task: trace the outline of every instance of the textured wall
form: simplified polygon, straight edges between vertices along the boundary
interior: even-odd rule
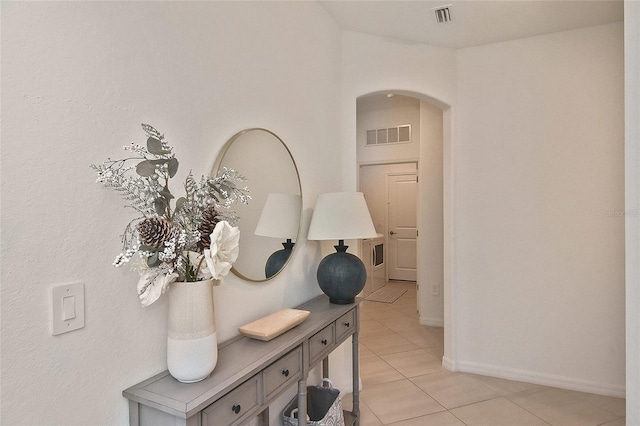
[[[640,216],[638,212],[640,208],[640,3],[626,0],[624,25],[625,37],[625,190],[625,209],[628,213],[625,220],[626,244],[626,350],[627,372],[626,376],[627,392],[627,425],[640,424]]]
[[[624,327],[624,218],[614,213],[624,209],[624,81],[622,24],[618,23],[461,50],[458,56],[458,104],[456,110],[455,176],[456,182],[456,299],[458,366],[465,370],[590,391],[619,395],[624,393],[625,346]]]
[[[2,2],[2,211],[2,424],[127,424],[128,406],[120,391],[166,368],[166,299],[143,310],[136,299],[136,273],[110,266],[119,249],[119,236],[133,213],[124,209],[118,195],[97,185],[89,164],[122,154],[121,145],[145,140],[138,124],[148,122],[164,132],[181,161],[178,184],[190,169],[198,176],[210,169],[223,143],[240,129],[263,126],[277,133],[288,145],[299,166],[304,194],[305,230],[318,192],[343,189],[340,173],[327,174],[325,166],[341,153],[336,111],[339,100],[340,31],[323,9],[314,3],[210,2]],[[223,340],[235,335],[238,326],[285,306],[294,306],[320,292],[314,280],[319,254],[318,244],[301,241],[287,272],[268,284],[256,285],[229,276],[215,291],[218,327]],[[86,328],[58,336],[50,336],[49,290],[53,285],[78,281],[85,283]]]

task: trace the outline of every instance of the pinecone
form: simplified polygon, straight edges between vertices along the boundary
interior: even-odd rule
[[[175,233],[174,225],[169,221],[160,217],[154,217],[150,218],[147,218],[138,223],[137,228],[140,238],[141,245],[159,248],[164,246],[165,242],[173,237]]]
[[[211,243],[210,239],[210,235],[213,231],[216,225],[220,220],[217,212],[214,206],[209,206],[203,213],[202,222],[198,229],[200,233],[200,240],[197,244],[198,250],[201,253],[206,249],[210,248]]]

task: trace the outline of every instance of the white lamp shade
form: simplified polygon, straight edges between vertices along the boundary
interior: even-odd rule
[[[374,226],[363,194],[359,192],[343,192],[339,193],[329,193],[321,194],[318,198],[309,229],[308,240],[340,240],[370,238],[376,237],[377,233]]]
[[[261,236],[286,239],[296,239],[299,229],[301,214],[301,196],[292,194],[269,193],[256,227],[255,234]]]

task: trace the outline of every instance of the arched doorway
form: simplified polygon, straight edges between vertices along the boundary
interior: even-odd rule
[[[452,371],[455,367],[455,348],[452,298],[454,293],[452,283],[452,260],[453,255],[451,189],[451,111],[448,105],[424,94],[398,90],[387,90],[368,93],[358,97],[356,102],[357,152],[356,158],[359,180],[361,168],[376,165],[395,165],[416,162],[419,186],[417,205],[418,230],[417,251],[417,265],[418,305],[421,325],[444,327],[445,343],[443,365]],[[384,147],[378,146],[377,155],[371,155],[372,149],[365,155],[361,155],[367,148],[367,131],[380,129],[365,129],[361,120],[361,108],[366,102],[383,110],[386,104],[404,105],[406,98],[418,106],[417,128],[413,127],[415,136],[414,147],[409,143],[399,149],[387,141]],[[401,118],[395,117],[395,122],[381,120],[381,128],[391,129],[412,123],[400,123]],[[374,144],[369,140],[369,149]]]

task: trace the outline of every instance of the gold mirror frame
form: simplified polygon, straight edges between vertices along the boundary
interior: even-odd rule
[[[212,170],[216,173],[224,167],[231,168],[247,178],[246,185],[252,198],[248,205],[239,204],[232,207],[239,215],[238,225],[240,232],[240,253],[231,270],[236,276],[251,282],[265,282],[274,278],[282,272],[290,262],[296,247],[294,246],[291,254],[278,271],[270,277],[266,277],[265,266],[268,257],[277,250],[281,250],[283,241],[276,238],[261,237],[254,234],[255,228],[269,193],[282,193],[300,195],[300,208],[302,204],[302,189],[297,165],[288,147],[275,133],[263,128],[248,128],[237,133],[229,139],[222,149]],[[296,243],[300,235],[302,220],[301,207],[295,237]]]

